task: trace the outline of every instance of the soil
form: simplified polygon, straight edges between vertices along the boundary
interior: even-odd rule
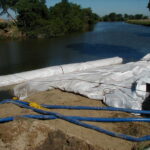
[[[144,150],[144,146],[145,148],[150,146],[150,141],[141,143],[131,142],[117,138],[112,137],[86,128],[75,125],[65,121],[59,119],[53,120],[48,120],[44,121],[32,119],[28,119],[16,117],[16,119],[12,122],[0,124],[0,150]],[[30,100],[36,102],[40,104],[63,105],[69,105],[92,106],[106,106],[100,101],[92,100],[75,94],[59,91],[61,90],[50,90],[52,91],[41,92],[31,96],[25,100]],[[115,132],[122,133],[138,137],[150,134],[149,133],[150,129],[149,123],[138,123],[140,122],[132,123],[95,123],[87,122]],[[126,113],[118,112],[100,111],[78,110],[52,110],[50,111],[58,112],[65,115],[77,116],[100,117],[135,117],[134,115]],[[16,106],[12,104],[4,104],[0,106],[0,117],[14,116],[18,115],[29,114],[36,114],[35,112]]]

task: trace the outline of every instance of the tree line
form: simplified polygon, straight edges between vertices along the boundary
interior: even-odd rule
[[[46,4],[46,0],[0,0],[0,11],[1,9],[0,15],[6,14],[13,20],[13,24],[25,35],[28,37],[34,38],[38,37],[45,38],[55,37],[67,34],[68,33],[74,32],[83,31],[87,29],[94,24],[99,21],[124,21],[138,19],[147,19],[148,17],[141,14],[132,15],[124,14],[111,13],[102,17],[100,17],[96,14],[92,12],[93,11],[89,8],[81,8],[81,6],[73,3],[68,2],[68,0],[63,0],[59,3],[52,7],[48,8]],[[7,27],[10,27],[12,25],[7,23],[8,24],[0,24],[0,29],[3,29]],[[16,14],[16,18],[13,18],[13,17],[9,12],[10,9],[14,11]],[[150,9],[150,2],[149,2],[147,7]]]
[[[111,21],[109,22],[116,21],[122,21],[135,20],[144,19],[148,19],[148,16],[142,15],[144,14],[139,14],[133,15],[123,14],[111,13],[108,15],[106,15],[100,18],[101,21]]]
[[[149,1],[147,8],[149,9],[150,12],[150,0]]]
[[[14,22],[21,32],[26,34],[29,37],[35,38],[38,37],[47,38],[59,36],[69,33],[73,32],[82,31],[86,30],[88,27],[96,23],[99,19],[98,15],[92,12],[93,11],[89,8],[81,8],[81,6],[73,3],[70,3],[66,0],[62,0],[62,2],[56,4],[55,6],[48,8],[45,0],[0,0],[0,7],[2,10],[1,14],[5,13],[12,18]],[[11,9],[16,12],[16,19],[13,19],[13,17],[9,13],[8,9]]]

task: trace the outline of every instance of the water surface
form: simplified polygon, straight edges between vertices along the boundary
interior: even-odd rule
[[[0,41],[0,75],[9,74],[19,72],[51,66],[71,63],[87,61],[113,57],[115,56],[119,56],[124,58],[125,62],[136,61],[148,53],[150,53],[150,28],[148,27],[136,25],[128,24],[123,22],[119,22],[109,23],[102,22],[97,24],[96,24],[94,29],[91,32],[73,34],[58,38],[47,40],[40,40],[6,41]]]

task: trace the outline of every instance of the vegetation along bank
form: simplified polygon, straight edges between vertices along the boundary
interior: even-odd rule
[[[142,14],[128,15],[130,14],[118,14],[113,12],[109,14],[99,18],[101,19],[99,20],[107,22],[121,21],[136,20],[147,20],[148,18],[149,17]]]
[[[9,39],[32,38],[49,38],[61,36],[74,32],[81,32],[86,31],[92,27],[93,25],[99,21],[113,22],[114,21],[125,21],[129,23],[131,23],[150,26],[150,20],[148,20],[148,17],[141,14],[132,15],[124,14],[111,13],[102,17],[101,17],[94,13],[92,11],[90,8],[83,8],[79,5],[72,3],[68,2],[67,0],[63,0],[59,3],[52,7],[48,8],[45,0],[0,0],[0,6],[1,10],[2,10],[0,14],[7,14],[11,19],[11,21],[8,21],[0,20],[0,39]],[[16,18],[13,18],[13,17],[9,12],[10,9],[15,12],[16,12]]]
[[[128,20],[127,23],[135,24],[139,25],[150,26],[150,19],[145,19],[147,20]]]
[[[2,13],[6,13],[9,16],[11,16],[12,20],[11,23],[5,22],[0,23],[0,29],[2,33],[5,33],[6,37],[11,37],[11,35],[8,36],[6,33],[10,32],[10,28],[15,28],[16,32],[15,34],[16,34],[19,38],[21,33],[23,37],[36,38],[48,38],[60,36],[70,33],[75,32],[83,31],[87,30],[90,26],[94,25],[99,19],[98,15],[92,12],[93,11],[89,8],[81,8],[81,6],[73,3],[70,3],[66,0],[62,0],[62,2],[56,4],[55,6],[48,8],[45,0],[11,0],[7,1],[3,1],[0,5],[2,9]],[[16,12],[16,19],[13,19],[13,17],[8,13],[8,9],[11,9]],[[16,38],[15,35],[14,38]]]

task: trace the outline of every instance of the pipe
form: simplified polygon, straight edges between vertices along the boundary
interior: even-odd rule
[[[52,109],[69,109],[73,110],[71,109],[76,110],[96,110],[111,111],[118,111],[130,113],[145,114],[150,114],[150,111],[144,110],[138,110],[123,108],[107,107],[99,107],[83,106],[70,106],[54,105],[48,105],[42,104],[41,106],[45,108]],[[19,104],[17,103],[28,105],[29,103],[24,101],[16,100],[15,101],[10,99],[2,101],[1,100],[0,104],[6,103],[10,103],[17,104],[15,103]]]
[[[120,111],[130,113],[145,114],[150,114],[150,111],[142,110],[138,110],[132,109],[122,108],[108,107],[98,107],[84,106],[69,106],[55,105],[48,105],[42,104],[41,106],[45,107],[43,108],[54,109],[63,109],[78,110],[96,110],[111,111]]]

